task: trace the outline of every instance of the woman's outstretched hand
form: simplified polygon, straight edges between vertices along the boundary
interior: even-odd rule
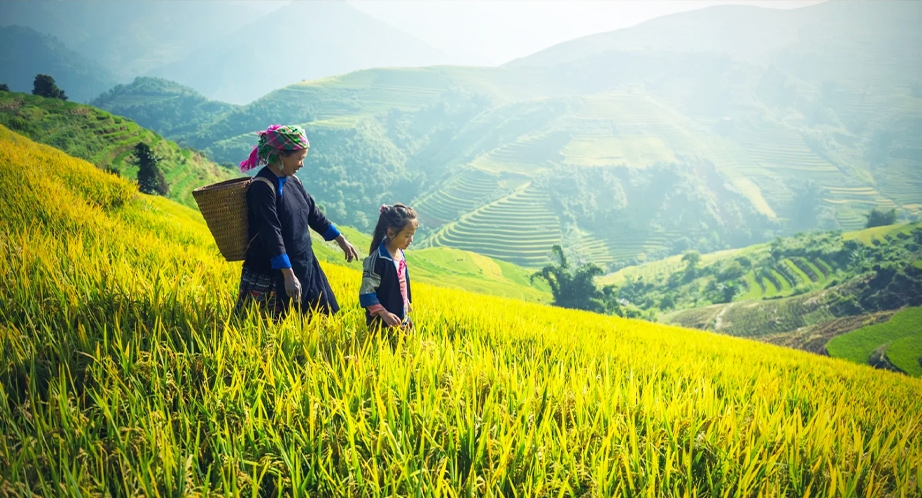
[[[358,253],[352,244],[346,239],[344,235],[340,235],[335,239],[338,244],[343,251],[347,262],[351,262],[359,259]]]

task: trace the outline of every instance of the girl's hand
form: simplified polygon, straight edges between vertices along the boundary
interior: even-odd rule
[[[399,318],[395,315],[385,310],[379,313],[378,316],[382,318],[386,325],[393,327],[397,327],[401,326],[401,322]]]
[[[359,259],[358,253],[352,244],[347,241],[344,235],[341,235],[335,239],[338,244],[343,251],[347,262],[351,262]]]

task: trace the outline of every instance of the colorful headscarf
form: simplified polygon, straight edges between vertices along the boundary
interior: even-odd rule
[[[259,142],[252,150],[248,158],[239,164],[241,172],[245,172],[258,166],[273,162],[278,155],[278,151],[294,151],[309,148],[310,144],[302,127],[289,125],[270,125],[266,131],[259,132]]]

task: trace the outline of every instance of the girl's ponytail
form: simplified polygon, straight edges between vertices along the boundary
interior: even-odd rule
[[[376,251],[386,235],[388,230],[392,229],[399,233],[408,224],[415,221],[417,217],[416,212],[410,207],[398,203],[391,206],[385,205],[381,205],[379,218],[374,230],[371,243],[369,250],[369,256]]]

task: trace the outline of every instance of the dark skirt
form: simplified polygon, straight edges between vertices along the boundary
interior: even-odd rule
[[[285,294],[284,279],[279,270],[272,270],[272,273],[263,273],[244,265],[242,269],[241,278],[235,309],[238,313],[254,303],[257,308],[276,319],[296,304]],[[316,311],[327,314],[334,314],[339,310],[339,306],[327,280],[317,261],[313,260],[312,265],[305,267],[298,264],[293,265],[302,287],[301,313],[308,314]]]

